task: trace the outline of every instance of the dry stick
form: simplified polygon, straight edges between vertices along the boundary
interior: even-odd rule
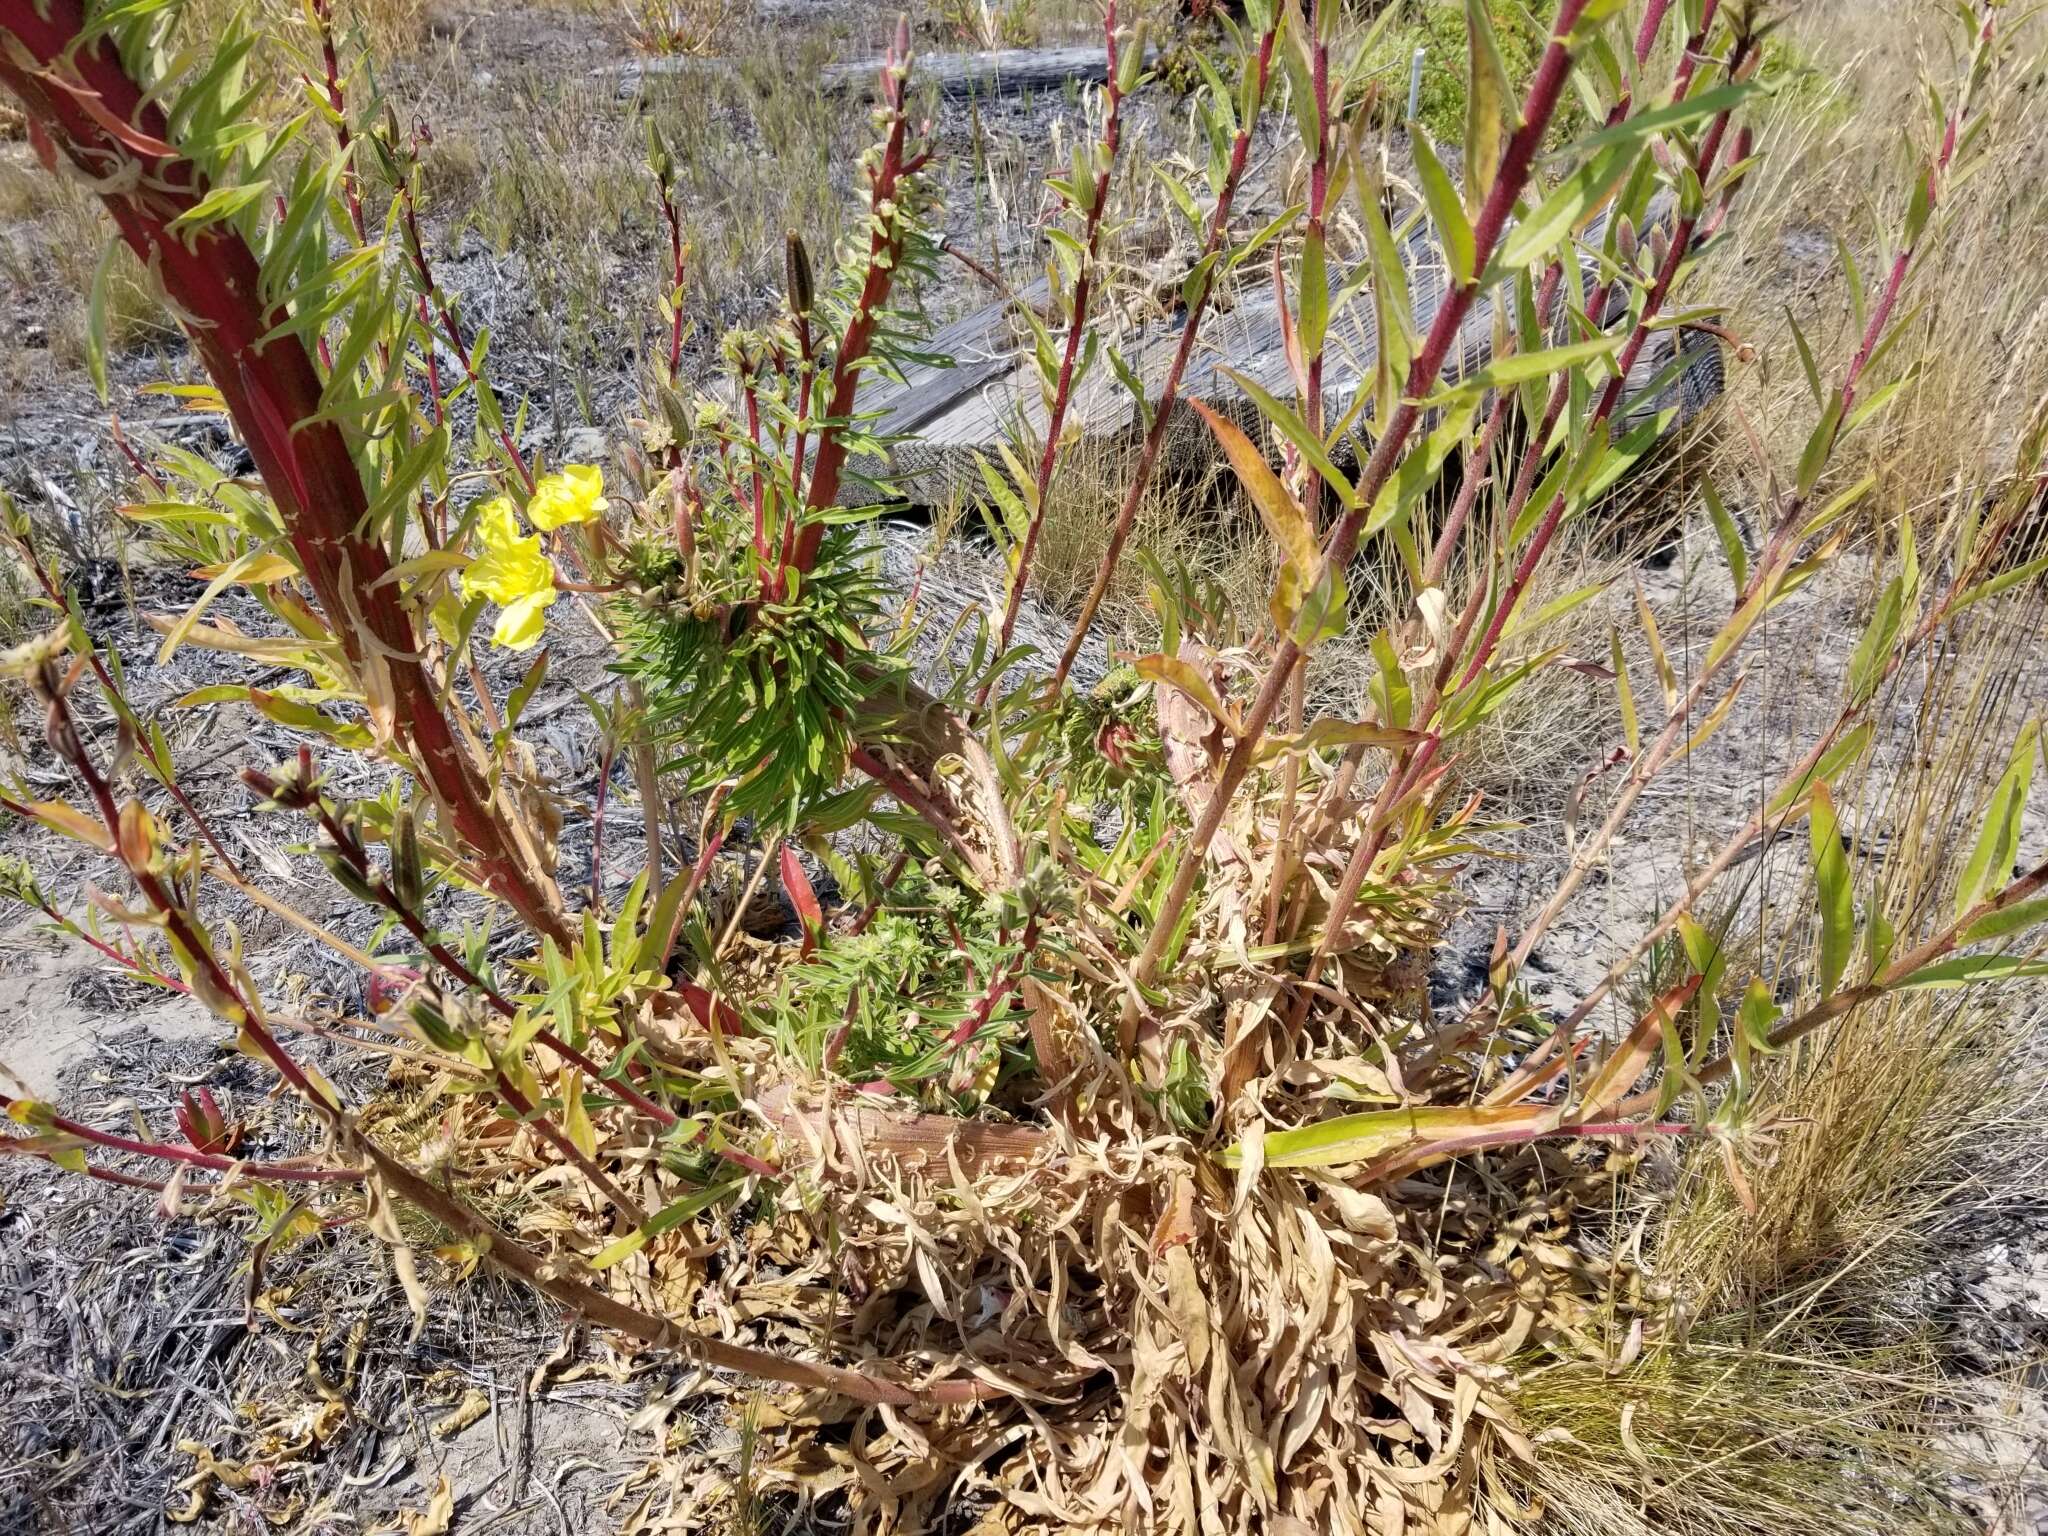
[[[1108,544],[1065,647],[1047,685],[1046,698],[1057,698],[1079,653],[1120,562],[1122,551],[1161,453],[1177,400],[1179,383],[1189,361],[1218,280],[1212,265],[1189,309],[1148,430]],[[1217,256],[1224,247],[1232,204],[1247,161],[1251,136],[1265,92],[1282,9],[1275,5],[1272,25],[1260,35],[1254,60],[1255,84],[1250,111],[1236,134],[1202,254],[1197,259],[1197,267]]]
[[[1349,563],[1367,514],[1393,470],[1420,416],[1419,400],[1429,392],[1444,365],[1451,344],[1478,291],[1478,281],[1522,191],[1568,78],[1570,57],[1566,42],[1589,0],[1564,0],[1524,103],[1521,127],[1512,134],[1475,228],[1474,278],[1446,294],[1422,350],[1412,363],[1403,396],[1363,472],[1352,503],[1327,544],[1324,557],[1340,568]],[[1200,873],[1208,850],[1256,754],[1303,651],[1291,636],[1283,638],[1179,866],[1134,973],[1139,984],[1151,984]]]
[[[1001,1390],[973,1378],[951,1378],[920,1390],[851,1369],[788,1359],[771,1353],[700,1336],[670,1320],[633,1308],[563,1273],[559,1261],[540,1257],[414,1170],[363,1133],[329,1089],[312,1079],[269,1029],[256,1006],[215,954],[206,935],[156,872],[146,838],[146,814],[137,804],[132,826],[81,745],[63,706],[55,665],[46,665],[34,681],[50,705],[50,744],[84,782],[109,832],[116,855],[191,962],[196,990],[216,1013],[239,1027],[286,1082],[318,1113],[342,1145],[366,1158],[385,1185],[455,1233],[476,1243],[490,1261],[598,1326],[614,1329],[656,1348],[673,1349],[720,1368],[803,1387],[833,1391],[860,1401],[898,1405],[974,1401],[1003,1394]]]
[[[1058,461],[1062,432],[1076,378],[1077,363],[1087,323],[1111,178],[1121,139],[1120,105],[1122,98],[1116,28],[1116,0],[1110,0],[1103,18],[1107,61],[1104,124],[1098,148],[1099,165],[1085,216],[1082,258],[1072,294],[1070,321],[1037,471],[1032,514],[1020,548],[994,650],[998,657],[1008,650],[1049,506],[1049,493]],[[995,682],[993,674],[983,683],[976,700],[977,709],[985,707]],[[1140,37],[1133,44],[1141,61],[1145,47]]]

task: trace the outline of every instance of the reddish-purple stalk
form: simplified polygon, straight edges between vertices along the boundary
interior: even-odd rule
[[[128,76],[110,38],[90,34],[82,0],[0,0],[0,32],[20,46],[0,51],[0,81],[22,101],[41,133],[92,178],[125,241],[162,280],[176,312],[189,318],[192,343],[257,464],[303,571],[354,672],[365,681],[373,717],[393,730],[477,861],[486,885],[539,933],[566,936],[558,892],[531,860],[447,717],[439,691],[426,672],[383,547],[360,532],[368,501],[346,437],[323,405],[325,385],[302,339],[261,301],[260,264],[233,222],[219,222],[174,234],[168,224],[197,207],[210,190],[197,168],[164,139],[170,125],[164,109]]]
[[[1104,19],[1106,70],[1104,121],[1097,154],[1098,166],[1084,222],[1081,259],[1071,298],[1069,323],[1036,475],[1033,510],[1020,548],[994,650],[998,656],[1008,649],[1025,593],[1035,553],[1050,505],[1049,498],[1088,318],[1111,179],[1121,140],[1121,94],[1116,0],[1109,0]],[[993,675],[982,684],[976,707],[985,706],[995,681]]]
[[[905,87],[909,65],[909,30],[907,17],[901,18],[881,72],[881,96],[889,119],[881,156],[872,174],[869,201],[869,248],[864,281],[833,362],[827,425],[821,425],[808,492],[802,505],[818,515],[836,503],[848,449],[843,424],[851,419],[866,359],[890,295],[903,250],[902,212],[894,207],[904,180],[920,171],[929,161],[929,151],[906,155]],[[827,526],[815,516],[800,532],[791,563],[806,574],[814,566]]]
[[[1323,20],[1323,0],[1311,0],[1307,25],[1311,38],[1310,77],[1317,136],[1310,167],[1303,274],[1310,272],[1309,251],[1317,255],[1314,267],[1320,271],[1325,244],[1331,153],[1337,129],[1330,116],[1329,53]],[[1291,754],[1283,764],[1281,801],[1276,831],[1274,869],[1269,880],[1262,941],[1272,944],[1279,928],[1283,895],[1292,880],[1294,831],[1299,783],[1299,763]],[[1289,316],[1280,254],[1277,248],[1272,259],[1276,299],[1290,359],[1296,360],[1304,421],[1310,434],[1320,440],[1323,434],[1323,382],[1325,351],[1322,337],[1305,360],[1298,357],[1297,335]],[[1318,526],[1319,481],[1315,472],[1290,446],[1285,451],[1293,465],[1295,498],[1302,503],[1312,527]],[[1300,731],[1306,704],[1306,671],[1298,666],[1291,682],[1287,705],[1289,731]],[[1235,1076],[1249,1070],[1249,1058],[1242,1052],[1233,1054],[1234,1071],[1226,1067],[1225,1098],[1235,1097]]]
[[[1350,562],[1368,511],[1402,456],[1420,415],[1419,403],[1438,379],[1454,338],[1479,290],[1478,282],[1528,180],[1537,151],[1553,117],[1569,73],[1570,57],[1566,42],[1589,0],[1562,0],[1550,39],[1527,92],[1520,126],[1511,136],[1474,229],[1474,278],[1447,292],[1422,348],[1412,362],[1402,398],[1361,475],[1354,501],[1326,543],[1325,557],[1341,568]],[[1207,852],[1255,756],[1303,652],[1294,638],[1285,636],[1267,672],[1176,871],[1135,972],[1141,985],[1154,981],[1168,941],[1201,875]]]
[[[1629,373],[1647,341],[1653,322],[1688,255],[1698,216],[1681,214],[1674,222],[1669,248],[1646,298],[1640,318],[1624,346],[1589,421],[1591,429],[1609,420],[1619,402]],[[1553,498],[1528,544],[1461,679],[1460,687],[1469,685],[1486,666],[1522,596],[1562,522],[1570,497],[1562,488]],[[1703,183],[1712,173],[1731,113],[1724,111],[1717,115],[1702,143],[1698,170]]]
[[[1191,304],[1147,432],[1103,556],[1064,649],[1047,684],[1046,698],[1055,698],[1062,689],[1118,567],[1124,547],[1162,451],[1177,401],[1180,382],[1190,359],[1218,280],[1212,269]],[[1282,10],[1275,6],[1271,26],[1259,36],[1252,65],[1254,71],[1253,108],[1235,134],[1225,174],[1198,266],[1221,251],[1227,238],[1231,209],[1244,171],[1259,103],[1263,102]]]
[[[482,998],[500,1016],[509,1019],[517,1016],[516,1006],[437,939],[421,913],[400,898],[394,887],[377,872],[360,840],[350,834],[323,799],[312,807],[316,820],[329,841],[380,905],[390,912],[443,971]],[[607,1084],[632,1106],[666,1126],[679,1124],[679,1116],[647,1097],[622,1077],[608,1077],[604,1067],[544,1027],[534,1035],[534,1041],[582,1070],[590,1080]],[[251,786],[268,795],[278,787],[264,775],[255,775]],[[303,773],[310,775],[310,755],[302,752]]]
[[[106,1149],[214,1171],[239,1173],[253,1179],[283,1182],[361,1182],[361,1171],[288,1163],[261,1163],[171,1143],[144,1140],[102,1131],[53,1112],[47,1122],[54,1130]],[[22,1100],[0,1092],[0,1110],[9,1110]]]
[[[956,1048],[963,1048],[971,1044],[994,1015],[996,1009],[1022,979],[1037,945],[1040,929],[1036,916],[1027,919],[1018,952],[994,969],[975,1006],[950,1035],[949,1044]]]
[[[188,954],[208,1005],[234,1021],[288,1085],[319,1113],[342,1144],[369,1160],[384,1184],[457,1235],[480,1242],[489,1261],[601,1327],[615,1329],[656,1348],[670,1348],[725,1369],[807,1388],[822,1388],[862,1401],[906,1405],[929,1402],[966,1402],[992,1396],[996,1390],[973,1378],[954,1378],[917,1390],[858,1370],[796,1360],[710,1338],[622,1302],[563,1273],[555,1263],[543,1260],[364,1134],[324,1085],[316,1084],[269,1029],[260,1011],[222,964],[207,939],[148,863],[146,850],[131,843],[109,787],[84,752],[62,704],[53,667],[37,679],[50,705],[51,746],[83,780],[132,879]],[[742,1166],[759,1161],[728,1152]]]
[[[1351,855],[1332,901],[1329,918],[1289,1012],[1288,1031],[1296,1035],[1305,1024],[1313,981],[1338,940],[1374,860],[1385,845],[1394,807],[1405,804],[1432,772],[1442,736],[1435,733],[1400,755],[1374,801],[1363,835]],[[1620,387],[1648,331],[1648,323],[1675,279],[1679,255],[1691,241],[1693,220],[1679,220],[1672,248],[1618,365],[1590,421],[1595,426],[1606,419],[1619,399]],[[1553,383],[1543,419],[1526,443],[1522,462],[1502,520],[1510,528],[1532,490],[1553,429],[1566,400],[1568,381],[1562,376]],[[1464,608],[1418,713],[1425,718],[1435,708],[1477,619],[1486,589],[1481,585]],[[1496,609],[1495,618],[1460,686],[1470,683],[1492,651],[1534,568],[1534,559],[1525,559]],[[1675,78],[1673,100],[1683,99],[1713,19],[1717,0],[1707,0],[1698,32],[1688,41]],[[1718,116],[1702,148],[1700,175],[1703,182],[1710,174],[1730,114]],[[1431,565],[1448,564],[1451,532],[1465,521],[1456,510]],[[1637,62],[1643,65],[1655,40],[1653,31],[1638,33]],[[1588,308],[1596,314],[1605,305],[1608,283],[1594,288]],[[1545,295],[1554,294],[1562,264],[1555,264],[1545,276]],[[1610,127],[1628,110],[1625,99],[1609,115]],[[1551,511],[1561,516],[1562,494]],[[1547,307],[1539,307],[1540,318],[1547,324]]]
[[[529,495],[536,483],[527,460],[511,436],[492,384],[478,374],[455,314],[435,283],[419,226],[412,180],[408,177],[399,187],[400,215],[405,237],[403,244],[420,286],[419,299],[423,309],[429,305],[478,400],[489,397],[497,421],[497,437],[510,465],[516,471]],[[430,371],[435,367],[431,330],[428,326],[427,360]],[[438,383],[435,390],[437,420],[440,408]],[[412,158],[417,166],[417,150]]]

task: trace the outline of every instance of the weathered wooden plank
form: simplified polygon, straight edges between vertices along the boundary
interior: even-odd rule
[[[930,350],[956,359],[954,368],[918,365],[906,370],[904,381],[872,385],[862,401],[879,434],[903,437],[887,473],[913,502],[935,503],[953,494],[980,495],[972,453],[992,454],[1005,437],[1042,441],[1047,412],[1026,329],[1008,301],[998,301],[941,330]],[[1230,368],[1281,399],[1293,395],[1275,296],[1262,278],[1239,281],[1210,314],[1182,382],[1182,395],[1247,417],[1250,397],[1223,369]],[[1374,374],[1378,345],[1372,305],[1363,295],[1333,311],[1326,348],[1325,405],[1330,418],[1342,414]],[[1151,401],[1160,398],[1185,318],[1176,312],[1102,334],[1102,343],[1117,345]],[[1137,431],[1136,403],[1104,362],[1077,387],[1068,419],[1088,438],[1111,439]],[[1417,227],[1403,244],[1415,329],[1419,334],[1433,322],[1448,287],[1448,271],[1426,229]],[[1452,384],[1486,364],[1494,341],[1496,293],[1481,293],[1460,325],[1441,379]],[[1688,416],[1719,391],[1719,355],[1710,340],[1695,339],[1687,372],[1658,391],[1655,408],[1676,404]],[[1661,333],[1631,373],[1631,387],[1641,389],[1669,363],[1674,339]],[[1019,297],[1043,309],[1048,287],[1042,279]],[[1351,274],[1332,275],[1333,300]],[[1595,258],[1586,255],[1583,274],[1590,285]],[[1586,234],[1585,246],[1598,248],[1598,226]],[[1176,424],[1171,444],[1187,430],[1185,421]]]
[[[1067,83],[1100,84],[1106,80],[1106,53],[1100,44],[1030,49],[1010,49],[913,56],[912,91],[930,84],[948,99],[984,98],[1063,89]],[[632,60],[595,70],[600,77],[617,77],[629,85],[642,79],[730,72],[733,66],[727,59],[678,56]],[[884,60],[872,58],[828,64],[819,73],[819,83],[826,92],[873,92],[877,87]],[[1159,53],[1156,47],[1147,49],[1148,64]]]

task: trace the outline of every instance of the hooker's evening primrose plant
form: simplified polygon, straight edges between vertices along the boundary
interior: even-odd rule
[[[324,1140],[311,1158],[247,1163],[203,1103],[170,1135],[115,1136],[22,1097],[10,1146],[207,1214],[246,1189],[289,1192],[269,1240],[315,1222],[366,1222],[421,1308],[419,1231],[457,1274],[489,1263],[625,1339],[810,1393],[773,1455],[775,1474],[811,1499],[882,1500],[905,1526],[939,1518],[957,1486],[991,1489],[1009,1526],[1164,1530],[1503,1529],[1531,1517],[1490,1469],[1542,1459],[1515,1415],[1517,1360],[1608,1360],[1613,1335],[1661,1337],[1660,1285],[1640,1257],[1574,1246],[1576,1211],[1607,1198],[1608,1157],[1696,1139],[1742,1175],[1772,1130],[1754,1090],[1766,1056],[1896,994],[2031,975],[2048,866],[2015,869],[2039,732],[2022,733],[1940,902],[1888,910],[1842,852],[1875,711],[1955,625],[2041,576],[2016,545],[2048,439],[2039,407],[1999,496],[1884,531],[1882,592],[1840,679],[1839,707],[1750,817],[1565,1017],[1537,1011],[1521,973],[1652,785],[1724,727],[1772,612],[1842,554],[1873,482],[1837,486],[1830,467],[1898,398],[1887,372],[1919,254],[1976,160],[1987,104],[2006,88],[1996,6],[1961,6],[1956,79],[1931,93],[1908,195],[1857,295],[1854,353],[1830,367],[1803,346],[1813,422],[1797,463],[1752,465],[1749,538],[1719,486],[1700,484],[1725,552],[1728,600],[1706,647],[1676,664],[1646,603],[1602,666],[1550,638],[1597,590],[1539,602],[1546,562],[1664,430],[1631,372],[1658,329],[1733,324],[1685,297],[1758,161],[1747,128],[1768,16],[1747,3],[1561,0],[1527,80],[1510,78],[1486,0],[1466,4],[1468,99],[1459,173],[1420,135],[1410,183],[1390,185],[1369,142],[1371,47],[1334,4],[1249,2],[1190,102],[1192,152],[1155,165],[1191,257],[1167,372],[1145,383],[1111,323],[1125,102],[1147,86],[1144,42],[1106,11],[1107,79],[1052,193],[1047,304],[1019,311],[1045,411],[979,471],[1010,583],[999,624],[966,625],[951,668],[921,680],[859,524],[892,495],[862,382],[926,356],[917,296],[934,271],[932,141],[909,116],[907,28],[882,74],[860,224],[823,283],[792,237],[783,315],[724,343],[722,378],[682,376],[680,271],[689,212],[657,134],[650,167],[672,241],[668,360],[649,383],[647,445],[609,490],[595,467],[533,464],[417,220],[418,151],[339,60],[324,8],[276,39],[240,23],[188,49],[173,1],[0,0],[0,80],[25,106],[49,161],[84,173],[181,318],[211,382],[186,393],[234,422],[261,484],[168,447],[143,467],[134,517],[212,584],[163,634],[294,678],[205,689],[185,706],[255,710],[305,743],[244,781],[380,926],[365,949],[259,891],[190,800],[159,725],[139,716],[17,514],[9,531],[47,591],[54,628],[9,658],[76,800],[15,786],[5,808],[90,847],[126,875],[84,934],[134,977],[191,992],[301,1099]],[[1208,583],[1149,564],[1156,641],[1106,697],[1074,688],[1072,666],[1126,553],[1211,310],[1232,282],[1272,283],[1290,380],[1279,394],[1240,374],[1246,411],[1199,413],[1276,551],[1270,601],[1239,614]],[[1488,826],[1453,770],[1489,718],[1563,667],[1613,688],[1618,724],[1602,814],[1537,912],[1495,946],[1480,997],[1432,1011],[1428,960]],[[435,1134],[343,1095],[302,1060],[202,890],[260,898],[361,966],[434,1074]],[[565,589],[601,598],[620,679],[599,726],[629,753],[648,833],[631,880],[605,880],[601,813],[543,782],[519,730],[549,653],[505,688],[478,636],[524,651],[549,638]],[[1091,591],[1049,674],[1011,644],[1082,388],[1130,390],[1141,433]],[[1700,913],[1744,851],[1805,821],[1811,846],[1810,961],[1753,970]],[[558,1172],[546,1210],[493,1222],[477,1149],[510,1129],[519,1157]],[[1284,112],[1302,195],[1277,221],[1237,205],[1262,118]],[[1370,305],[1379,356],[1355,399],[1324,388],[1333,314]],[[801,1298],[795,1327],[705,1298],[744,1254]],[[1371,681],[1359,719],[1313,708],[1310,672],[1346,642]],[[246,71],[270,56],[315,87],[292,117],[249,123]],[[1426,219],[1447,283],[1419,317],[1397,235]],[[1674,936],[1684,961],[1614,1030],[1595,1017]],[[564,890],[558,832],[585,815],[600,846],[585,896]],[[749,940],[744,908],[772,876],[795,920],[786,940]],[[349,753],[389,770],[373,799],[322,768]],[[1464,328],[1488,317],[1500,343],[1486,366],[1461,372]],[[261,635],[208,612],[234,586],[267,614]],[[1400,584],[1389,609],[1353,595],[1371,558]],[[114,718],[114,751],[81,726],[82,695]],[[714,874],[737,855],[748,887],[721,907]],[[1567,99],[1588,126],[1553,142]]]

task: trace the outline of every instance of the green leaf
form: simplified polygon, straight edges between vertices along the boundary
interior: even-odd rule
[[[1889,656],[1901,623],[1904,594],[1904,578],[1895,576],[1887,582],[1874,611],[1853,652],[1848,671],[1849,688],[1852,705],[1859,706],[1868,699]]]
[[[1309,428],[1298,412],[1272,395],[1248,375],[1224,366],[1221,371],[1247,394],[1266,418],[1300,453],[1347,506],[1355,504],[1356,492],[1351,482],[1331,461],[1324,445]]]
[[[1624,177],[1637,150],[1633,144],[1604,148],[1570,173],[1530,216],[1515,226],[1500,245],[1492,266],[1503,274],[1523,268],[1546,256],[1567,235],[1592,214],[1614,185]]]
[[[1470,66],[1468,74],[1464,148],[1464,190],[1467,207],[1476,217],[1495,179],[1502,151],[1502,137],[1507,115],[1513,113],[1516,127],[1520,125],[1515,89],[1503,59],[1486,0],[1465,0]]]
[[[1872,735],[1872,723],[1866,720],[1851,730],[1822,756],[1811,773],[1786,782],[1769,803],[1765,813],[1766,819],[1778,815],[1807,793],[1814,783],[1833,784],[1846,767],[1860,758]]]
[[[1533,352],[1515,351],[1502,355],[1430,398],[1427,403],[1433,407],[1456,397],[1516,385],[1526,381],[1547,377],[1617,351],[1627,339],[1625,334],[1618,332],[1596,336],[1588,340]]]
[[[1747,550],[1740,530],[1722,500],[1710,477],[1702,476],[1702,493],[1730,572],[1734,592],[1739,595],[1747,586],[1748,578]]]
[[[1800,460],[1797,479],[1797,494],[1802,498],[1811,494],[1827,462],[1836,441],[1842,413],[1842,401],[1839,392],[1831,400],[1809,438]]]
[[[2025,901],[1985,914],[1970,925],[1960,937],[1959,942],[1968,944],[2003,937],[2029,928],[2048,920],[2048,895]]]
[[[1472,282],[1476,274],[1477,247],[1475,233],[1458,192],[1430,144],[1429,135],[1418,125],[1410,141],[1429,214],[1446,254],[1453,286],[1462,287]]]
[[[194,205],[173,219],[167,227],[171,232],[181,234],[230,219],[269,193],[270,184],[267,179],[243,184],[216,187]]]
[[[2048,961],[2031,960],[2015,955],[1983,954],[1956,957],[1925,966],[1893,984],[1892,990],[1956,987],[1977,982],[2048,976]]]
[[[1835,992],[1847,968],[1854,943],[1854,901],[1846,852],[1843,846],[1831,793],[1823,783],[1814,786],[1808,824],[1822,925],[1819,950],[1820,992],[1823,1000]]]
[[[1556,1121],[1558,1110],[1545,1106],[1503,1105],[1446,1108],[1420,1107],[1370,1111],[1342,1116],[1264,1137],[1263,1163],[1266,1168],[1308,1168],[1360,1162],[1420,1143],[1520,1129],[1535,1131]],[[1243,1166],[1243,1142],[1219,1150],[1215,1157],[1227,1169]]]
[[[1958,918],[2009,882],[2018,849],[2022,819],[2030,789],[2035,750],[2040,734],[2040,722],[2031,720],[2020,734],[2007,768],[1987,805],[1985,820],[1958,883],[1954,909]]]
[[[674,1201],[648,1220],[646,1224],[609,1244],[589,1260],[591,1270],[603,1270],[614,1266],[658,1236],[688,1220],[722,1200],[739,1188],[743,1180],[733,1179],[709,1186]]]

